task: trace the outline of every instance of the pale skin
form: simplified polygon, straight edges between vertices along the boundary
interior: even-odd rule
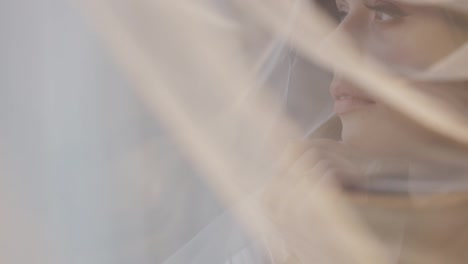
[[[366,96],[375,102],[338,115],[342,125],[342,140],[315,139],[309,142],[300,142],[290,148],[288,164],[291,179],[279,179],[266,191],[266,198],[274,216],[281,220],[286,214],[287,219],[285,228],[302,235],[312,226],[303,218],[310,219],[301,203],[306,203],[311,191],[317,190],[320,181],[347,186],[359,186],[367,180],[370,165],[375,164],[376,160],[383,161],[383,168],[388,167],[390,173],[424,174],[433,173],[437,175],[449,172],[451,168],[431,168],[423,167],[411,158],[415,154],[414,150],[430,147],[434,144],[440,145],[445,143],[429,132],[382,102]],[[410,70],[424,70],[443,58],[465,43],[468,38],[468,29],[455,25],[447,12],[439,8],[427,6],[415,6],[392,0],[335,0],[341,20],[335,31],[347,33],[355,43],[363,59],[375,60],[384,64],[390,71],[399,72]],[[413,83],[416,88],[442,99],[457,110],[468,115],[468,82],[466,83],[440,84]],[[358,91],[363,94],[358,87],[335,71],[332,86],[338,84],[348,89]],[[302,252],[299,246],[295,253],[299,259],[307,260],[307,251],[311,248],[306,246]],[[300,216],[302,220],[294,221],[295,214]],[[299,208],[300,214],[293,211]],[[423,234],[425,229],[421,227]]]
[[[400,72],[410,70],[423,70],[442,59],[465,43],[468,38],[468,29],[456,25],[449,13],[442,9],[428,6],[416,6],[392,0],[336,0],[337,9],[340,15],[340,21],[335,32],[345,33],[354,41],[363,59],[373,60],[382,63],[391,71]],[[390,160],[403,157],[409,161],[416,150],[436,144],[444,144],[439,139],[401,114],[387,106],[384,102],[376,101],[374,103],[343,114],[338,114],[342,124],[342,142],[327,141],[329,145],[334,145],[333,150],[340,149],[340,163],[334,157],[327,163],[338,165],[328,166],[335,171],[344,171],[343,175],[362,173],[362,164],[352,169],[358,154],[370,157],[379,157]],[[467,83],[437,84],[413,83],[417,89],[443,100],[447,105],[468,116],[468,81]],[[353,90],[363,94],[358,87],[339,73],[335,72],[332,86],[337,84],[347,89]],[[318,161],[306,160],[304,166],[313,167]],[[344,162],[349,157],[350,162]],[[333,39],[333,32],[329,37]],[[343,163],[349,164],[343,167]],[[314,148],[309,149],[314,152]]]

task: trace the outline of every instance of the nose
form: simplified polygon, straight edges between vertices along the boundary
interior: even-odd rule
[[[337,26],[334,31],[330,33],[322,43],[322,48],[332,50],[332,56],[334,56],[334,63],[340,63],[340,54],[349,50],[354,51],[357,55],[356,59],[365,59],[366,53],[368,53],[367,43],[369,30],[368,29],[371,15],[366,7],[360,3],[360,5],[355,5],[350,8],[347,14]],[[333,69],[334,75],[332,85],[342,82],[347,82],[347,81],[338,70],[341,66],[335,65]]]
[[[355,49],[360,55],[365,53],[366,47],[366,42],[368,30],[370,11],[361,4],[352,7],[347,14],[337,26],[334,31],[329,34],[323,41],[321,45],[322,48],[333,47],[340,50],[343,49],[347,49],[351,47]]]

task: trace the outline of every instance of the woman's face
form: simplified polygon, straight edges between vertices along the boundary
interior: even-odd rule
[[[411,5],[391,0],[336,0],[341,22],[336,30],[345,32],[354,40],[363,58],[377,60],[396,72],[411,70],[423,70],[452,52],[466,41],[468,34],[460,27],[454,24],[453,19],[442,9],[431,7]],[[335,111],[339,116],[343,125],[342,139],[347,144],[378,154],[389,156],[401,155],[409,152],[419,146],[430,144],[431,136],[427,132],[388,107],[382,102],[377,101],[365,94],[357,87],[343,77],[336,71],[330,89],[335,102]],[[438,97],[442,97],[448,102],[459,107],[463,111],[468,111],[468,88],[463,85],[423,85],[419,88]]]

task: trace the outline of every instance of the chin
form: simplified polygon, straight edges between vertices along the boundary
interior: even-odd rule
[[[340,116],[342,124],[342,142],[349,146],[373,156],[387,158],[398,158],[404,155],[408,155],[412,149],[416,148],[417,138],[418,135],[412,132],[407,125],[408,123],[396,118],[392,115],[385,114],[378,112],[355,112]]]
[[[379,156],[383,156],[396,155],[395,153],[398,149],[397,145],[393,144],[388,144],[388,138],[384,135],[378,135],[374,134],[378,131],[371,131],[363,129],[360,125],[354,124],[350,125],[343,121],[342,139],[343,143],[353,148],[371,155]]]

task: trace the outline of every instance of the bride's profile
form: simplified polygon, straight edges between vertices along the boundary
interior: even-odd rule
[[[0,226],[1,232],[0,263],[31,263],[244,264],[468,264],[468,0],[98,0],[60,1],[1,1],[2,23],[0,142]]]
[[[309,131],[305,137],[286,147],[279,166],[280,173],[271,177],[266,184],[229,214],[242,214],[243,207],[253,207],[253,216],[265,216],[262,221],[253,221],[254,239],[231,230],[230,216],[221,216],[165,263],[217,263],[226,255],[225,263],[361,263],[377,259],[383,263],[468,263],[466,246],[468,242],[468,163],[466,137],[445,124],[452,122],[466,124],[468,111],[468,84],[462,64],[453,65],[464,50],[468,39],[468,16],[464,14],[468,5],[464,0],[443,2],[418,0],[316,0],[312,4],[335,19],[333,31],[318,30],[323,38],[315,54],[306,42],[307,23],[297,30],[294,23],[274,23],[274,16],[265,15],[265,23],[279,27],[291,41],[284,41],[280,44],[292,46],[283,59],[289,65],[287,91],[291,82],[295,56],[311,57],[333,74],[327,92],[333,105],[333,113],[327,120]],[[338,219],[318,212],[322,209],[327,212],[345,212],[349,218]],[[293,9],[292,13],[316,18],[307,11]],[[334,229],[339,221],[344,225],[363,228],[349,229]],[[318,89],[313,81],[301,83],[307,89]],[[204,249],[201,245],[208,237],[214,241]],[[328,208],[319,205],[321,199],[337,203],[327,203]],[[220,242],[224,236],[232,237],[224,244]],[[221,250],[226,244],[235,246],[228,250]],[[280,60],[273,47],[274,61]],[[318,105],[316,98],[311,98],[310,104]],[[301,112],[302,116],[314,115],[312,112]],[[355,249],[361,247],[365,249],[354,255]],[[292,7],[291,1],[286,1],[283,6]],[[261,227],[265,222],[268,227],[260,231]],[[342,245],[356,245],[354,249]],[[269,67],[268,73],[276,72]]]
[[[329,180],[338,185],[358,214],[369,227],[395,263],[466,263],[468,256],[466,251],[468,215],[465,211],[468,205],[466,180],[468,163],[466,153],[460,152],[461,162],[451,164],[425,157],[424,153],[436,149],[457,149],[454,144],[419,125],[405,115],[388,105],[385,101],[370,95],[345,74],[335,69],[330,87],[330,93],[334,101],[334,111],[339,119],[329,121],[328,128],[342,131],[338,138],[326,139],[314,138],[298,143],[293,148],[290,170],[296,171],[296,186],[290,190],[283,190],[281,182],[272,189],[271,197],[276,219],[286,218],[291,230],[303,230],[313,224],[313,219],[291,219],[299,215],[306,216],[301,206],[302,214],[295,214],[296,204],[312,190],[303,186],[318,188],[319,180]],[[333,35],[343,33],[350,37],[358,52],[361,59],[381,63],[391,73],[410,83],[424,94],[437,98],[466,117],[468,110],[468,86],[465,80],[431,82],[411,79],[411,74],[428,70],[433,65],[466,44],[468,37],[468,18],[463,13],[430,4],[388,0],[336,0],[333,7],[326,1],[322,1],[335,16],[339,22],[335,31],[328,36],[326,41],[333,41]],[[308,246],[299,249],[297,260],[290,263],[306,263]],[[323,175],[320,179],[311,176],[314,172]],[[326,132],[321,131],[321,136],[326,136]]]

